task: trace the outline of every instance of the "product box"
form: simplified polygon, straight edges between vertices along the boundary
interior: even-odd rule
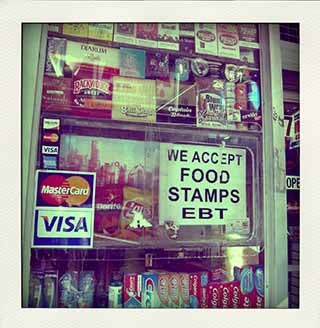
[[[144,272],[146,273],[142,273],[142,295],[141,300],[142,308],[159,308],[160,306],[160,302],[158,294],[158,273],[154,272]]]
[[[123,76],[130,77],[145,78],[145,72],[146,54],[144,50],[142,50],[126,48],[121,47],[120,50],[120,75]]]
[[[169,294],[169,298],[170,308],[179,308],[180,306],[181,291],[180,286],[180,274],[178,273],[169,273],[169,289],[168,287]]]
[[[258,32],[257,25],[255,24],[238,24],[239,32],[239,37],[241,45],[241,46],[246,47],[250,47],[257,48],[259,47],[258,40]]]
[[[217,24],[218,44],[218,56],[232,58],[236,59],[240,59],[239,37],[237,24]]]
[[[217,56],[218,53],[217,34],[216,24],[201,23],[199,24],[195,24],[195,49],[196,53],[202,54],[206,54],[210,55]]]
[[[240,290],[240,282],[238,281],[232,281],[231,283],[230,281],[229,287],[231,300],[230,305],[231,308],[240,308],[241,291]]]
[[[83,65],[87,64],[95,66],[108,67],[112,68],[119,69],[120,65],[120,50],[115,48],[106,47],[92,43],[84,42],[76,42],[68,40],[67,42],[66,49],[65,63],[70,69],[74,73],[78,70],[80,63],[83,67]]]
[[[92,115],[105,118],[111,118],[113,87],[113,77],[119,74],[119,70],[114,68],[108,67],[103,68],[101,67],[90,65],[83,65],[73,74],[72,97],[72,110],[74,114],[83,115]]]
[[[156,110],[155,87],[155,80],[145,80],[132,78],[118,77],[113,77],[113,88],[112,111],[112,119],[129,121],[148,122],[156,122]]]
[[[168,80],[169,78],[169,56],[167,53],[157,52],[153,53],[147,52],[146,57],[146,77],[149,78],[158,78],[164,80]]]
[[[72,86],[72,79],[68,78],[51,76],[44,76],[42,94],[42,100],[41,107],[42,111],[70,111],[70,106],[72,102],[71,96]]]
[[[116,23],[114,27],[114,41],[117,42],[122,43],[135,45],[136,43],[136,24],[132,23]]]
[[[179,51],[179,24],[175,23],[159,23],[158,26],[158,48],[161,49],[165,49]]]
[[[224,89],[224,81],[219,79],[205,78],[199,78],[197,81],[197,127],[213,127],[219,125],[225,125],[226,123],[227,116],[225,104]]]
[[[264,267],[261,265],[255,265],[254,268],[254,301],[255,299],[254,306],[256,308],[264,308]]]
[[[62,31],[63,34],[68,35],[74,36],[87,38],[88,36],[88,24],[74,24],[69,23],[67,24],[63,24]]]
[[[180,290],[181,294],[180,301],[180,307],[183,308],[190,308],[190,304],[189,287],[189,273],[180,273]]]
[[[208,272],[198,272],[196,273],[190,273],[189,278],[189,293],[190,307],[193,308],[203,308],[208,307],[207,296],[207,291],[206,293],[208,281]]]
[[[140,23],[136,24],[136,45],[141,46],[155,48],[157,47],[158,29],[158,24],[156,23]]]
[[[141,293],[142,289],[141,280],[141,274],[135,273],[127,273],[129,274],[124,274],[123,281],[123,300],[124,308],[141,308]]]
[[[67,40],[62,38],[48,37],[47,42],[47,46],[45,66],[45,70],[44,74],[49,76],[58,77],[63,77],[64,75],[64,69],[66,50],[67,44]]]
[[[210,282],[207,287],[208,301],[208,307],[211,308],[221,308],[221,296],[220,283],[218,282]]]
[[[104,23],[106,24],[98,23],[89,23],[88,26],[88,37],[94,39],[102,40],[107,41],[112,41],[113,39],[113,23]]]
[[[195,24],[191,23],[181,23],[179,24],[180,32],[179,30],[180,36],[180,41],[179,39],[180,47],[180,52],[184,53],[185,54],[194,54],[195,52]]]
[[[169,280],[170,276],[168,272],[158,272],[158,295],[161,309],[162,308],[168,308],[170,307],[169,290]]]
[[[240,285],[240,308],[253,308],[254,306],[255,301],[254,292],[254,270],[253,266],[249,265],[250,266],[245,266],[241,268],[235,267],[234,270],[234,276],[235,280],[239,281]]]

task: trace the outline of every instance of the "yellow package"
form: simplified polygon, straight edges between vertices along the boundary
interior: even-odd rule
[[[69,35],[88,38],[88,24],[63,24],[63,34],[68,35]]]

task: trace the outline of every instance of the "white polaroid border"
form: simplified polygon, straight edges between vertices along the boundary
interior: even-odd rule
[[[320,80],[320,47],[319,43],[320,27],[319,21],[320,17],[319,2],[313,1],[176,1],[116,1],[112,2],[96,1],[21,1],[14,0],[0,2],[1,16],[1,43],[3,48],[0,55],[2,108],[1,133],[2,150],[1,170],[4,183],[1,189],[1,213],[2,223],[1,246],[1,275],[2,279],[1,326],[6,327],[28,327],[65,328],[100,327],[104,325],[111,327],[206,327],[277,327],[281,326],[314,328],[320,326],[319,303],[319,243],[320,237],[319,210],[317,206],[320,197],[319,150],[319,123],[318,100]],[[19,174],[22,165],[20,156],[21,136],[21,24],[31,22],[83,22],[92,20],[99,22],[141,22],[149,20],[157,22],[163,21],[208,22],[251,22],[264,23],[300,22],[301,104],[302,111],[301,126],[301,201],[302,205],[300,226],[301,230],[300,293],[300,309],[246,310],[121,310],[111,309],[87,310],[21,309],[21,211],[20,206],[21,196],[21,178]]]

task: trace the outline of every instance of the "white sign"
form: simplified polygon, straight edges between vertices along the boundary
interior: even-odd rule
[[[299,190],[300,188],[300,176],[286,176],[286,189],[289,190]]]
[[[234,220],[247,218],[246,207],[246,151],[242,149],[180,144],[160,144],[160,189],[159,220],[161,225],[168,220],[172,220],[179,225],[219,225],[226,224]]]

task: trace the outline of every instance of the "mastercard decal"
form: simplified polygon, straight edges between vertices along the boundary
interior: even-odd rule
[[[50,172],[40,171],[38,178],[37,206],[41,206],[56,207],[60,206],[67,207],[92,207],[93,202],[94,180],[94,174],[88,173],[73,172],[67,173],[63,171],[54,171]]]

